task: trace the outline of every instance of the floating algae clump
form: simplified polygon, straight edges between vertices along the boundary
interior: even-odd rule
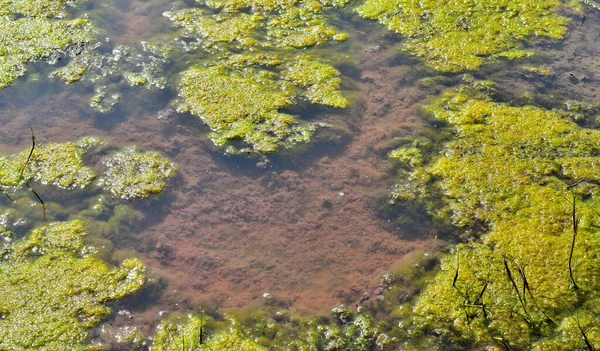
[[[190,316],[189,320],[185,323],[178,323],[174,320],[168,320],[161,323],[154,339],[152,350],[157,351],[197,350],[224,351],[234,350],[245,351],[265,351],[267,350],[241,333],[236,321],[230,318],[231,327],[214,335],[204,335],[204,340],[200,343],[200,337],[201,329],[205,327],[199,318]]]
[[[141,198],[145,198],[152,194],[160,193],[166,186],[166,179],[174,176],[178,167],[173,163],[156,152],[143,152],[136,147],[128,147],[107,158],[104,162],[106,170],[99,183],[114,194],[124,199]]]
[[[82,237],[85,233],[81,221],[53,223],[35,230],[27,240],[8,248],[9,252],[0,262],[0,349],[9,351],[14,350],[92,350],[98,347],[88,345],[91,329],[111,312],[104,303],[122,298],[139,290],[144,283],[144,267],[140,261],[134,259],[124,261],[118,269],[112,269],[95,257],[82,257]]]
[[[600,131],[584,129],[560,114],[532,106],[516,107],[471,97],[467,90],[447,94],[428,109],[436,119],[446,122],[455,134],[455,139],[446,144],[439,157],[424,166],[415,165],[413,177],[420,197],[438,189],[443,195],[444,206],[433,214],[450,219],[461,228],[482,227],[490,228],[481,243],[459,245],[442,262],[441,271],[425,290],[416,303],[414,320],[417,325],[442,333],[455,342],[476,343],[493,347],[542,350],[554,349],[550,345],[572,345],[561,349],[586,349],[585,338],[596,348],[600,346],[600,310],[598,303],[600,264],[600,217],[596,211],[600,198],[600,190],[597,185],[600,180]],[[575,328],[580,322],[583,329]]]
[[[64,11],[65,1],[50,1],[2,0],[0,6],[0,89],[12,84],[17,78],[24,75],[27,71],[26,64],[31,61],[47,58],[59,51],[77,47],[82,47],[95,41],[90,24],[86,20],[78,19],[73,20],[57,19],[66,17]]]
[[[310,125],[303,125],[292,115],[280,113],[279,110],[291,106],[298,96],[304,96],[316,103],[337,107],[345,107],[347,102],[337,89],[340,83],[338,71],[333,67],[323,63],[307,59],[302,59],[295,63],[286,64],[264,55],[237,55],[219,65],[206,68],[197,67],[183,73],[181,83],[180,94],[184,101],[179,110],[189,112],[202,118],[213,131],[210,137],[217,146],[227,146],[230,141],[241,140],[256,152],[276,152],[280,146],[290,147],[299,142],[309,142],[314,128]],[[282,70],[279,80],[275,69]],[[230,145],[228,151],[235,152],[234,147]],[[273,70],[261,69],[261,65]]]
[[[307,0],[293,1],[241,1],[234,0],[230,1],[197,1],[204,5],[206,9],[188,9],[164,13],[177,26],[184,28],[181,35],[185,37],[198,38],[205,48],[217,47],[234,49],[262,48],[291,50],[295,48],[305,48],[317,45],[322,45],[331,40],[343,41],[346,37],[328,25],[324,12],[335,6],[344,6],[347,1],[332,2]]]
[[[189,50],[201,48],[208,57],[202,64],[183,72],[179,88],[179,94],[183,101],[178,110],[199,116],[213,131],[210,137],[217,146],[224,147],[228,153],[251,152],[276,152],[280,146],[290,147],[300,142],[309,142],[315,126],[301,124],[296,116],[280,113],[279,110],[296,105],[299,98],[312,103],[344,109],[349,104],[339,90],[341,83],[340,74],[333,66],[314,58],[296,54],[297,50],[320,46],[332,41],[343,41],[347,37],[328,25],[324,12],[335,6],[344,6],[345,2],[321,2],[304,0],[295,2],[279,1],[212,1],[200,2],[203,7],[164,13],[175,25],[183,28],[179,34],[184,37],[195,38],[196,42],[189,43]]]
[[[93,170],[83,164],[83,158],[85,151],[77,146],[73,143],[68,142],[60,144],[53,143],[44,145],[35,149],[29,162],[23,174],[26,179],[33,179],[44,184],[50,184],[66,188],[72,188],[76,187],[83,188],[90,184],[96,176]],[[28,152],[24,152],[17,158],[24,161],[28,155]]]
[[[22,186],[30,180],[34,180],[44,184],[49,184],[65,188],[73,188],[78,187],[82,188],[90,184],[96,176],[94,172],[83,164],[83,157],[86,151],[74,144],[69,142],[59,144],[55,143],[47,144],[36,147],[29,158],[30,151],[24,151],[12,157],[8,157],[0,155],[0,187],[5,189],[10,188],[14,188]]]
[[[558,40],[563,38],[567,30],[566,25],[569,20],[556,14],[561,5],[560,0],[473,0],[465,1],[449,0],[445,1],[429,0],[418,1],[406,0],[367,0],[363,5],[357,8],[358,13],[365,18],[377,20],[392,30],[406,37],[406,50],[425,60],[427,65],[444,72],[458,72],[466,70],[476,70],[487,61],[496,57],[521,58],[532,54],[521,50],[519,42],[531,36],[546,37]]]

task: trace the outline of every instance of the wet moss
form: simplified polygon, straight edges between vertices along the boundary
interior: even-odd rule
[[[143,152],[136,147],[128,147],[114,154],[103,161],[104,165],[106,169],[99,181],[99,185],[103,187],[122,199],[145,198],[152,194],[158,194],[165,188],[167,179],[174,176],[178,168],[176,165],[156,152]]]
[[[0,348],[4,350],[90,350],[97,349],[99,345],[89,345],[90,330],[111,312],[105,305],[107,302],[119,299],[138,291],[145,281],[144,273],[145,267],[137,260],[128,260],[123,262],[120,268],[112,269],[96,258],[81,256],[83,229],[82,222],[52,223],[47,226],[35,230],[29,238],[14,244],[9,255],[0,261],[0,323]]]
[[[406,38],[405,49],[414,55],[423,58],[427,65],[444,72],[458,72],[466,70],[477,70],[481,65],[498,57],[517,59],[532,55],[520,48],[520,41],[532,36],[545,37],[558,40],[563,38],[567,29],[568,19],[557,14],[562,5],[559,0],[525,0],[463,1],[446,1],[442,4],[432,0],[418,2],[403,0],[388,0],[382,1],[368,0],[356,10],[362,17],[379,21],[391,30],[401,34]]]
[[[17,0],[3,0],[0,4],[0,32],[4,33],[0,39],[0,89],[10,85],[19,77],[24,75],[27,71],[27,63],[34,60],[45,59],[58,52],[75,47],[82,47],[95,42],[94,30],[88,21],[82,19],[66,20],[65,7],[66,1],[51,1],[39,0],[35,1]],[[77,80],[79,70],[63,71],[66,80]]]
[[[454,343],[475,343],[483,347],[507,347],[519,349],[545,349],[558,342],[584,348],[581,331],[576,337],[573,325],[579,318],[590,330],[600,326],[589,321],[592,314],[597,322],[600,311],[595,304],[600,283],[596,278],[600,272],[600,236],[596,224],[600,218],[594,209],[599,202],[598,173],[600,142],[600,131],[582,128],[559,113],[532,106],[517,107],[494,102],[481,96],[474,98],[471,89],[449,92],[428,108],[428,112],[437,119],[446,123],[455,136],[431,162],[413,165],[412,199],[431,197],[438,189],[443,197],[443,206],[429,207],[433,215],[450,220],[462,230],[483,226],[487,231],[481,241],[457,246],[442,262],[440,273],[426,288],[416,303],[412,322],[416,333],[441,333]],[[596,334],[589,333],[590,342],[597,347],[600,343]],[[574,230],[577,234],[575,246],[571,257]],[[575,230],[573,220],[575,214],[577,226]],[[399,201],[412,198],[404,196]]]

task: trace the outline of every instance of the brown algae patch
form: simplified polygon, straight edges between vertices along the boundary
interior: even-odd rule
[[[500,57],[506,57],[512,59],[527,57],[534,53],[522,50],[520,42],[529,37],[546,37],[557,40],[561,39],[565,36],[569,19],[558,15],[557,11],[563,6],[559,0],[495,0],[443,1],[428,0],[416,2],[409,0],[368,0],[356,10],[362,17],[377,20],[391,30],[406,37],[405,49],[414,55],[424,59],[427,65],[444,72],[458,72],[466,70],[476,70],[485,63]]]
[[[139,290],[145,282],[144,267],[140,261],[133,259],[125,260],[119,268],[112,269],[100,260],[91,256],[92,248],[83,246],[82,238],[85,234],[83,223],[79,221],[51,223],[32,232],[30,237],[19,242],[2,246],[0,265],[0,348],[4,350],[56,350],[67,349],[92,350],[98,347],[89,345],[91,329],[110,313],[110,309],[104,305],[108,302],[120,299]],[[4,238],[10,238],[10,233],[3,232]]]
[[[507,344],[510,348],[542,350],[586,348],[581,329],[593,345],[600,345],[600,336],[597,332],[600,313],[598,308],[600,240],[597,223],[600,219],[596,211],[599,195],[600,131],[582,128],[562,114],[532,106],[517,107],[494,102],[469,88],[447,93],[428,108],[428,112],[448,125],[455,137],[445,145],[439,156],[426,163],[424,158],[412,158],[420,148],[413,144],[394,152],[414,170],[408,176],[410,186],[396,187],[394,195],[398,201],[417,198],[429,202],[429,208],[433,215],[450,221],[467,233],[474,228],[490,228],[480,242],[458,245],[442,262],[440,272],[419,297],[412,313],[404,309],[400,316],[410,317],[405,329],[408,335],[428,338],[428,331],[435,330],[448,338],[449,342],[466,345],[472,342],[489,348]],[[442,206],[434,204],[437,193],[442,195]]]
[[[49,1],[5,0],[0,3],[0,89],[8,86],[14,82],[17,78],[27,73],[27,62],[41,59],[45,59],[60,51],[76,47],[83,47],[96,41],[92,26],[84,19],[67,20],[64,12],[65,1]]]

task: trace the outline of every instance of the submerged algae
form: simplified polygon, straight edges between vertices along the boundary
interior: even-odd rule
[[[444,72],[458,72],[466,70],[476,70],[483,64],[497,57],[506,57],[510,59],[522,58],[533,54],[520,49],[520,41],[532,36],[543,37],[559,40],[566,34],[568,19],[557,14],[562,5],[559,0],[499,0],[443,1],[427,0],[418,2],[407,0],[367,0],[364,4],[357,8],[357,12],[364,18],[377,20],[392,30],[407,38],[405,49],[414,55],[423,58],[427,65]]]
[[[97,349],[97,346],[88,345],[91,329],[111,312],[104,303],[122,298],[139,290],[144,283],[144,266],[137,260],[127,260],[122,263],[120,268],[112,269],[97,258],[81,256],[83,228],[81,221],[54,223],[35,230],[29,238],[9,248],[10,253],[0,261],[0,324],[0,348],[4,350],[62,350],[66,349],[87,350]]]
[[[596,303],[600,286],[598,279],[600,263],[600,235],[597,225],[600,218],[594,209],[600,201],[599,175],[600,131],[585,129],[558,113],[532,106],[516,107],[494,102],[484,98],[474,98],[467,89],[448,93],[427,109],[438,120],[446,122],[456,137],[446,144],[438,157],[425,165],[414,164],[413,182],[414,198],[431,196],[437,189],[443,196],[443,208],[433,207],[429,210],[438,217],[447,218],[464,230],[482,225],[490,230],[483,237],[483,242],[459,245],[442,262],[441,271],[420,296],[415,305],[411,323],[423,330],[436,330],[457,343],[476,343],[481,346],[544,350],[560,341],[584,349],[583,335],[572,327],[580,314],[586,316],[587,329],[600,327],[597,323],[600,313]],[[600,346],[598,334],[590,332],[587,336],[592,345]],[[570,332],[559,334],[570,325]],[[575,242],[574,249],[571,257],[571,245]]]
[[[81,19],[70,20],[60,19],[66,16],[64,12],[65,1],[43,1],[5,0],[0,3],[0,61],[0,89],[9,86],[19,77],[24,75],[27,71],[27,62],[47,58],[60,51],[75,47],[83,47],[96,41],[91,26],[88,21]]]

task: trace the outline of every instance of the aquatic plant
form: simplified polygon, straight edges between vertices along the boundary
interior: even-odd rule
[[[145,198],[152,194],[159,194],[166,186],[166,182],[167,178],[173,177],[178,169],[177,165],[173,163],[156,152],[143,152],[136,147],[127,147],[105,159],[103,162],[106,169],[99,181],[99,185],[105,188],[122,199]]]
[[[155,336],[152,351],[173,351],[194,350],[227,351],[231,350],[250,351],[267,351],[262,347],[248,337],[242,334],[238,324],[233,318],[228,318],[230,325],[229,327],[213,335],[203,335],[204,323],[199,317],[189,315],[187,322],[178,320],[174,318],[163,321],[159,326]]]
[[[0,4],[0,51],[0,89],[7,87],[19,77],[24,75],[27,71],[27,63],[39,59],[46,59],[58,52],[71,49],[78,50],[96,41],[93,28],[88,21],[81,19],[67,20],[65,10],[66,1],[54,1],[2,0]]]
[[[81,221],[59,223],[52,223],[33,231],[29,237],[14,243],[4,249],[5,253],[0,260],[0,350],[96,350],[99,345],[88,345],[91,329],[111,312],[105,304],[110,301],[118,300],[139,290],[145,281],[144,266],[140,261],[133,259],[124,261],[119,268],[112,269],[100,260],[89,255],[91,249],[83,246],[83,238],[86,234]]]
[[[228,152],[233,153],[252,151],[268,153],[277,151],[280,146],[290,147],[297,143],[310,141],[315,125],[299,123],[295,116],[278,112],[279,110],[293,105],[298,96],[305,96],[313,102],[336,107],[345,107],[347,103],[338,90],[340,83],[338,71],[331,66],[306,57],[294,63],[285,64],[275,57],[257,54],[259,55],[235,55],[218,65],[211,67],[196,67],[183,73],[179,93],[183,100],[179,108],[179,112],[189,112],[202,118],[212,130],[210,138],[217,146],[226,147]],[[241,149],[236,148],[229,143],[237,140],[243,141],[246,147]],[[279,77],[273,70],[281,70]]]
[[[600,344],[597,321],[600,314],[598,307],[600,240],[597,224],[600,219],[595,209],[598,203],[600,131],[584,129],[559,113],[532,106],[516,107],[492,101],[480,95],[474,98],[473,89],[467,88],[447,93],[426,109],[437,120],[445,122],[454,134],[454,139],[446,143],[439,156],[424,164],[414,163],[410,183],[414,196],[397,196],[398,202],[416,198],[424,199],[438,192],[444,197],[442,207],[432,203],[429,209],[433,215],[451,220],[458,228],[490,228],[481,241],[455,246],[451,254],[442,260],[440,272],[417,300],[411,320],[416,334],[424,335],[433,330],[446,336],[454,343],[475,343],[481,346],[541,350],[562,343],[576,349],[585,348],[587,342],[597,348]]]
[[[562,39],[566,35],[568,19],[557,14],[562,5],[559,0],[538,0],[444,1],[429,0],[416,2],[408,0],[368,0],[355,10],[364,18],[377,20],[391,30],[400,34],[406,38],[405,50],[416,56],[424,59],[426,64],[437,70],[447,72],[458,72],[466,70],[476,70],[483,64],[500,57],[518,59],[534,54],[521,49],[520,41],[532,36],[546,37],[556,40]]]
[[[297,143],[309,141],[315,126],[300,122],[296,116],[280,113],[279,110],[295,105],[301,97],[313,103],[340,108],[346,107],[348,103],[339,90],[341,84],[340,73],[324,60],[297,53],[298,49],[324,45],[329,42],[346,40],[346,36],[328,25],[324,13],[334,6],[343,6],[345,2],[334,3],[309,1],[286,2],[252,1],[206,1],[201,3],[204,8],[194,8],[164,13],[177,26],[183,29],[178,33],[183,37],[197,39],[188,45],[188,50],[199,49],[207,56],[201,64],[182,73],[178,92],[182,101],[179,107],[179,112],[188,112],[201,118],[212,130],[210,137],[215,144],[230,153],[257,152],[276,152],[281,146],[290,147]]]
[[[96,175],[89,167],[84,166],[83,161],[83,156],[85,151],[73,143],[68,142],[63,144],[52,143],[39,146],[32,151],[28,150],[11,157],[0,155],[0,187],[6,192],[12,192],[18,188],[23,186],[30,180],[34,180],[44,184],[49,184],[65,188],[83,187],[87,186],[92,182]]]

